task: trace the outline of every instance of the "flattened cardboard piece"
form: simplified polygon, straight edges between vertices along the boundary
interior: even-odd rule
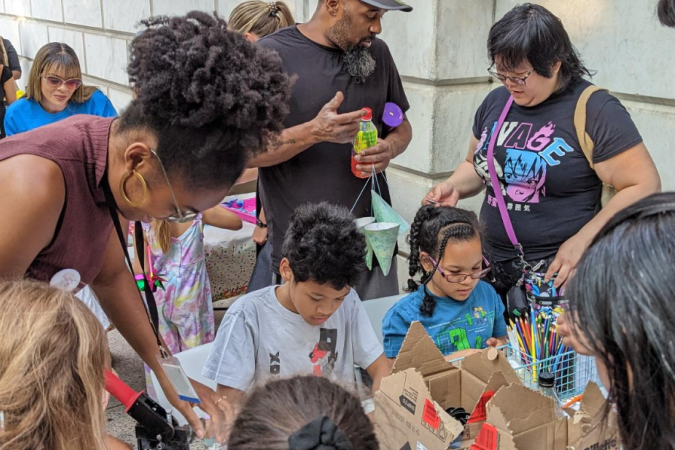
[[[382,380],[380,390],[376,392],[375,397],[376,403],[375,416],[381,448],[388,450],[398,450],[405,448],[406,442],[415,450],[420,442],[427,450],[446,450],[455,439],[463,430],[461,423],[448,415],[437,403],[432,400],[431,395],[421,374],[413,369],[408,369],[386,377]]]
[[[421,373],[424,378],[451,370],[459,370],[446,362],[442,354],[426,331],[424,327],[419,321],[414,321],[411,325],[406,336],[393,366],[392,374],[410,368],[414,368]]]

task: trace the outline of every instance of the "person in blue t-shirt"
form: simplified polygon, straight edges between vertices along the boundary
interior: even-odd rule
[[[383,318],[384,351],[387,358],[395,358],[398,354],[408,329],[413,321],[420,321],[442,353],[457,358],[465,356],[479,349],[506,344],[507,335],[503,303],[493,287],[480,279],[488,273],[490,268],[483,254],[478,219],[474,213],[459,208],[424,206],[417,213],[408,239],[410,245],[408,295],[393,306]],[[418,273],[422,275],[419,286],[413,279]]]
[[[27,131],[56,122],[77,114],[86,114],[104,117],[116,117],[117,112],[107,97],[95,87],[83,86],[79,60],[73,49],[64,43],[49,43],[41,48],[37,53],[29,75],[26,97],[15,102],[7,109],[4,121],[5,132],[7,136]]]

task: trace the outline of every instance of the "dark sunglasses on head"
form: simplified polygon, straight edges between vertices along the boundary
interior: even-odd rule
[[[65,84],[66,88],[71,89],[69,90],[74,90],[78,88],[82,85],[82,80],[78,78],[74,78],[66,80],[64,80],[59,77],[49,75],[47,76],[43,76],[43,79],[48,83],[50,87],[57,88]]]

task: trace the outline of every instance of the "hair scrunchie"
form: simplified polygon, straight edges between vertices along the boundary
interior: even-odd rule
[[[330,418],[324,415],[308,423],[290,436],[288,440],[290,450],[352,450],[353,446],[349,439]]]
[[[268,6],[269,13],[271,16],[278,17],[278,8],[276,4],[276,1],[269,1]]]

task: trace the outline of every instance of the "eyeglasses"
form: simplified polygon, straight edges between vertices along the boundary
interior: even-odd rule
[[[70,90],[74,90],[78,88],[82,85],[82,80],[78,78],[74,78],[66,80],[60,78],[55,76],[50,75],[41,77],[48,83],[50,87],[55,88],[60,88],[64,83],[66,87]]]
[[[163,219],[169,222],[176,223],[186,223],[195,220],[199,213],[190,210],[183,212],[178,205],[176,198],[167,174],[163,164],[159,156],[154,149],[151,149],[152,154],[158,159],[162,171],[168,186],[177,212]]]
[[[499,80],[500,82],[505,83],[507,80],[518,85],[523,86],[526,84],[526,80],[534,73],[534,68],[523,77],[517,77],[504,75],[490,69],[488,69],[488,73],[493,77]]]
[[[437,270],[441,275],[447,281],[451,283],[461,283],[469,277],[473,279],[479,279],[484,277],[491,271],[491,267],[487,259],[483,255],[483,263],[485,267],[482,270],[473,272],[470,274],[462,274],[446,273],[433,258],[430,256],[428,257]]]

